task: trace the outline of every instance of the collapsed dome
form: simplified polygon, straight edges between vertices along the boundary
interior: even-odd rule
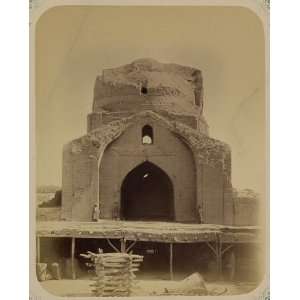
[[[203,83],[201,70],[181,65],[160,63],[152,59],[138,59],[129,64],[115,68],[103,70],[102,75],[98,76],[95,82],[93,112],[102,112],[139,111],[147,109],[168,111],[171,113],[184,113],[197,116],[202,115],[203,103]]]

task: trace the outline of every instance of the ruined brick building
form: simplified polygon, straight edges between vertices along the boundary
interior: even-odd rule
[[[260,240],[258,227],[254,218],[257,212],[246,198],[237,205],[235,193],[231,183],[231,150],[227,144],[209,136],[209,127],[204,117],[203,80],[201,71],[195,68],[173,64],[163,64],[151,59],[140,59],[124,66],[105,70],[96,78],[92,111],[87,117],[87,134],[66,144],[63,151],[62,205],[60,209],[60,221],[38,222],[37,229],[37,261],[44,260],[59,248],[57,257],[70,257],[73,275],[75,279],[75,261],[80,259],[80,253],[100,247],[106,251],[134,252],[145,256],[143,267],[152,266],[159,268],[164,267],[173,279],[175,270],[183,270],[189,264],[187,272],[196,271],[204,272],[210,269],[210,262],[214,260],[216,273],[221,274],[226,265],[226,255],[231,258],[236,255],[236,270],[243,264],[258,269],[251,261],[258,259],[253,248],[259,248]],[[99,222],[91,222],[95,207],[99,208]],[[247,220],[246,209],[252,209],[251,220]]]
[[[64,220],[90,221],[94,205],[100,205],[100,218],[111,219],[115,207],[119,207],[120,218],[124,220],[159,220],[185,222],[198,222],[198,206],[203,210],[203,223],[214,224],[233,224],[233,206],[231,180],[231,156],[229,146],[209,136],[209,128],[203,114],[203,83],[201,71],[193,68],[174,64],[163,64],[150,59],[142,59],[121,67],[104,70],[102,75],[98,76],[95,83],[93,108],[87,119],[87,135],[72,141],[64,147],[63,162],[63,216]]]

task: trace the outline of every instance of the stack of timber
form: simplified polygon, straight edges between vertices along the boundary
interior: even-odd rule
[[[95,276],[92,283],[93,291],[94,295],[98,297],[113,296],[129,296],[131,292],[133,281],[135,277],[134,273],[138,271],[139,267],[143,260],[143,256],[124,253],[97,253],[87,252],[87,254],[82,254],[80,255],[91,260],[91,263],[88,263],[89,266],[93,266],[95,270]]]

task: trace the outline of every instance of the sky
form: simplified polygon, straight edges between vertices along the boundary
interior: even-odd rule
[[[61,185],[62,173],[62,149],[64,144],[85,134],[87,126],[87,114],[92,111],[93,89],[96,77],[103,69],[121,66],[139,58],[149,57],[164,63],[176,63],[202,69],[204,89],[204,115],[210,127],[210,136],[221,140],[229,144],[232,150],[232,185],[238,189],[251,188],[264,196],[266,189],[266,116],[265,45],[263,26],[259,18],[247,8],[231,7],[116,7],[71,6],[53,8],[44,13],[39,19],[36,25],[35,44],[35,75],[36,175],[37,185]]]

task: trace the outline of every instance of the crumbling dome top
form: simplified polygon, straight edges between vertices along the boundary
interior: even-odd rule
[[[203,97],[202,74],[200,70],[190,67],[173,64],[165,64],[152,59],[146,58],[136,60],[129,64],[116,68],[103,70],[103,74],[97,77],[94,90],[94,101],[93,112],[106,111],[121,111],[142,110],[144,106],[165,110],[175,113],[180,112],[198,115],[202,113],[203,105]]]

